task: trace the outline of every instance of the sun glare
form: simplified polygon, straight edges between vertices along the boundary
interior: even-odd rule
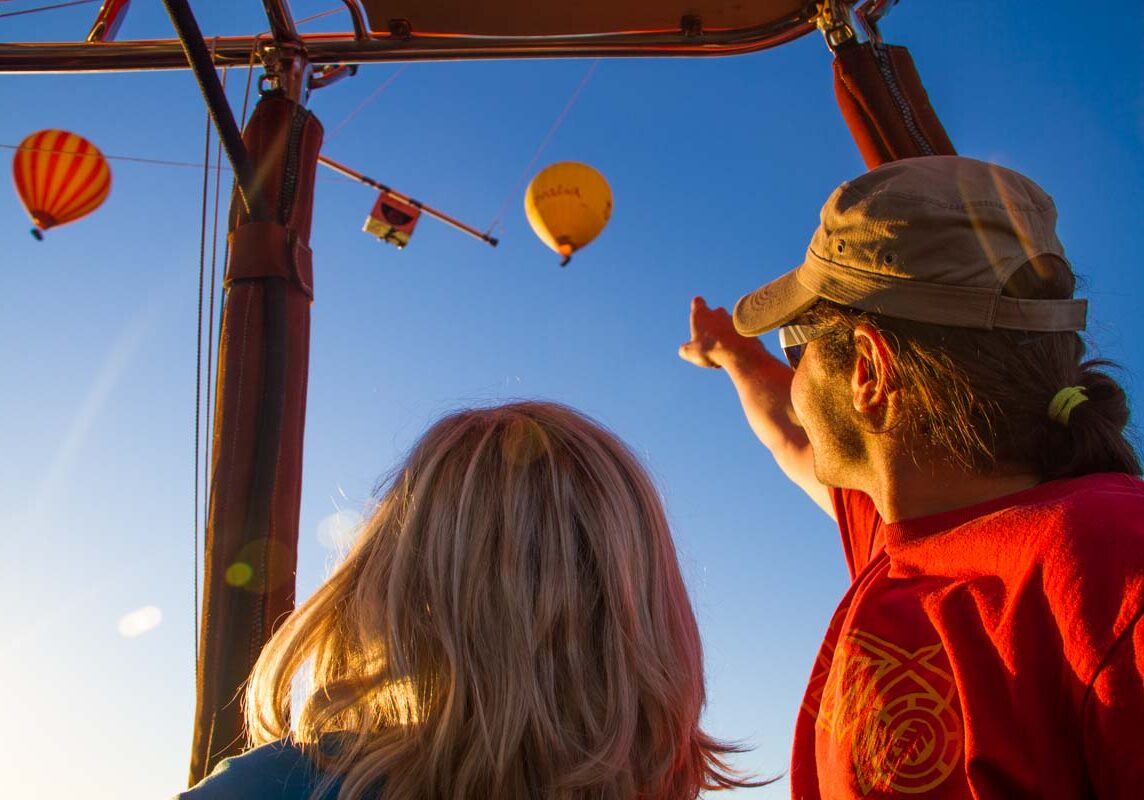
[[[349,510],[340,510],[323,518],[318,525],[317,533],[318,539],[322,546],[329,550],[339,553],[344,553],[348,551],[365,521],[363,516],[357,512]]]

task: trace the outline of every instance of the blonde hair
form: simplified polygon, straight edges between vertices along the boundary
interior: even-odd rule
[[[730,770],[724,758],[737,748],[714,740],[698,728],[705,697],[700,638],[657,491],[638,461],[620,440],[573,410],[550,403],[528,402],[454,413],[429,429],[392,480],[352,550],[324,585],[295,611],[268,643],[254,669],[245,700],[248,732],[255,745],[290,736],[292,681],[307,668],[313,685],[296,718],[293,736],[329,775],[342,778],[341,800],[366,797],[383,783],[385,800],[440,798],[679,799],[696,797],[700,790],[755,785]],[[317,743],[340,731],[338,753],[324,753]]]

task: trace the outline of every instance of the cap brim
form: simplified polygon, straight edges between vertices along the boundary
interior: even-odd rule
[[[740,298],[734,307],[733,320],[737,332],[744,336],[756,336],[788,323],[813,305],[819,298],[816,294],[802,285],[797,276],[798,267],[775,280]]]

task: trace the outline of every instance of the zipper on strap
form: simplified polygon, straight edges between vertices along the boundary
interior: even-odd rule
[[[888,49],[884,44],[870,43],[871,49],[875,56],[879,70],[892,99],[900,114],[904,125],[911,138],[924,155],[937,155],[933,148],[918,126],[911,104],[907,100],[895,74]]]
[[[281,224],[288,225],[294,203],[296,187],[298,176],[300,143],[305,124],[311,112],[298,105],[294,112],[288,138],[283,169],[283,178],[279,201],[279,220]]]

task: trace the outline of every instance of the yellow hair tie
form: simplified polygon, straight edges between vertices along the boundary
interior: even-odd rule
[[[1084,387],[1079,386],[1070,386],[1059,390],[1053,397],[1048,406],[1048,414],[1052,420],[1067,427],[1072,410],[1089,399],[1085,393]]]

